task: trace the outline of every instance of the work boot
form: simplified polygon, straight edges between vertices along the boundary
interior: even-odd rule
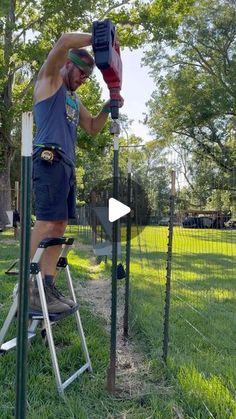
[[[69,310],[70,310],[70,306],[64,303],[57,298],[56,297],[52,292],[51,288],[44,284],[44,288],[47,305],[49,315],[50,314],[58,314],[63,313]],[[38,288],[34,287],[30,287],[29,292],[29,310],[31,311],[42,312],[40,297]]]
[[[67,305],[71,308],[75,307],[76,305],[76,304],[73,300],[68,297],[64,296],[58,289],[55,285],[54,282],[52,285],[48,285],[48,286],[50,289],[52,294],[63,303]]]

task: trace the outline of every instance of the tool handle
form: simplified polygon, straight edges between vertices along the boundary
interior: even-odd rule
[[[99,21],[93,22],[93,30],[92,43],[95,59],[96,66],[101,70],[103,77],[110,91],[111,109],[111,117],[114,119],[118,119],[119,115],[119,100],[122,100],[120,93],[122,82],[122,63],[120,55],[120,48],[119,43],[116,37],[115,25],[108,19],[100,22]]]

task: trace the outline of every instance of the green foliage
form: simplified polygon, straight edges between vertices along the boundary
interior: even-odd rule
[[[106,146],[111,142],[111,138],[108,127],[108,121],[102,131],[93,137],[89,136],[86,132],[80,129],[78,133],[78,145],[79,149],[91,153],[91,157],[97,155],[101,154]],[[101,89],[94,78],[88,82],[81,86],[78,92],[80,98],[85,107],[90,111],[93,116],[97,115],[100,111],[102,106],[101,93]],[[78,160],[80,155],[82,155],[78,153]]]
[[[102,15],[108,13],[108,17],[114,16],[115,21],[120,19],[118,17],[128,13],[125,7],[119,9],[119,3],[102,0],[98,3],[93,0],[79,2],[74,0],[54,2],[43,0],[20,1],[18,0],[13,4],[7,1],[3,3],[1,10],[3,15],[1,19],[2,34],[3,36],[0,45],[1,68],[0,69],[0,85],[4,89],[7,85],[9,98],[7,104],[5,97],[3,102],[8,108],[15,107],[18,103],[22,105],[25,98],[25,93],[28,83],[32,84],[39,69],[53,45],[62,33],[68,31],[91,31],[91,21],[105,17]],[[13,85],[18,94],[12,103],[12,93]],[[9,75],[15,75],[15,81],[9,79]],[[129,45],[128,36],[124,44]],[[136,10],[133,4],[132,10]],[[130,19],[134,11],[129,15]],[[135,41],[130,41],[132,45]],[[134,15],[131,20],[135,19]]]
[[[150,212],[156,219],[160,220],[164,216],[168,215],[169,210],[168,207],[170,187],[170,164],[167,159],[164,153],[161,153],[160,147],[157,147],[155,143],[151,141],[152,142],[146,143],[144,148],[140,152],[142,159],[140,159],[139,164],[134,168],[147,194],[149,206],[150,206]]]
[[[39,70],[53,45],[64,32],[77,31],[91,31],[93,21],[110,17],[114,18],[114,22],[119,21],[119,17],[129,16],[129,27],[125,28],[120,41],[122,45],[138,46],[138,37],[140,32],[137,28],[136,15],[136,6],[134,1],[121,5],[115,1],[102,0],[98,2],[94,0],[79,1],[71,0],[60,0],[56,2],[49,0],[18,0],[14,1],[2,0],[0,10],[0,183],[2,188],[9,190],[10,180],[5,178],[5,168],[13,161],[11,181],[19,180],[19,160],[21,136],[21,113],[33,109],[33,87]],[[78,138],[81,150],[83,149],[90,153],[92,158],[104,152],[104,147],[109,144],[108,132],[107,127],[96,138],[92,138],[80,132]],[[96,114],[101,103],[100,90],[93,79],[91,88],[81,89],[81,97],[92,113]],[[0,196],[1,212],[5,213],[7,202],[10,202],[10,195],[7,201]]]
[[[191,7],[195,0],[181,0],[177,1],[173,0],[152,0],[151,2],[143,3],[139,4],[140,15],[143,25],[145,29],[149,34],[149,40],[156,42],[164,41],[168,40],[175,41],[178,29],[185,16],[191,13]]]
[[[229,191],[220,189],[221,190],[213,190],[210,197],[208,198],[207,202],[206,209],[222,211],[223,212],[228,212],[231,208],[231,196]]]
[[[4,15],[6,12],[9,1],[10,0],[2,0],[0,6],[0,17],[4,16]]]
[[[236,8],[234,2],[214,0],[211,4],[203,0],[191,6],[191,14],[185,15],[174,37],[166,35],[159,39],[159,44],[154,44],[147,55],[146,61],[153,68],[153,75],[157,85],[157,89],[149,103],[150,113],[147,119],[159,145],[163,147],[173,144],[177,145],[182,154],[189,154],[185,173],[197,196],[200,189],[199,180],[208,191],[213,183],[219,188],[232,189],[235,181],[236,165],[236,138],[235,134],[236,114],[235,108],[236,98],[236,57],[235,53],[236,39]]]

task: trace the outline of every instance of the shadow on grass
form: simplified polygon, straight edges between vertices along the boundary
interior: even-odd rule
[[[207,417],[204,402],[218,418],[221,409],[217,399],[214,403],[214,398],[210,396],[210,392],[216,394],[221,392],[222,404],[230,413],[235,412],[234,395],[236,384],[236,372],[234,367],[236,347],[235,334],[235,300],[231,299],[220,306],[214,299],[206,299],[204,294],[195,296],[195,300],[191,301],[188,295],[180,300],[171,294],[169,333],[168,367],[175,384],[179,385],[178,376],[180,369],[184,365],[189,375],[193,374],[187,370],[192,368],[205,378],[206,391],[202,391],[201,387],[195,383],[196,391],[200,394],[201,400],[200,406],[196,406],[195,400],[191,395],[190,387],[188,387],[183,376],[181,376],[181,388],[182,398],[187,413],[188,409],[186,401],[190,402],[193,417],[199,413],[201,417]],[[149,353],[150,359],[159,359],[162,355],[165,293],[164,287],[157,284],[145,283],[145,289],[141,278],[132,282],[132,313],[133,324],[138,337],[143,343],[145,350]],[[222,382],[222,386],[218,388],[219,382]],[[215,377],[214,381],[210,377]]]
[[[176,231],[176,237],[181,238],[187,238],[188,240],[192,239],[196,240],[200,240],[215,243],[219,242],[219,246],[223,244],[234,243],[236,243],[236,230],[230,230],[202,229],[182,229],[178,228],[178,229],[174,230],[174,237]]]
[[[173,279],[177,277],[182,280],[189,280],[193,285],[201,283],[201,280],[207,280],[210,276],[215,286],[226,287],[234,287],[236,276],[235,277],[236,269],[236,261],[232,256],[221,253],[173,253],[172,258],[172,275]],[[162,270],[166,268],[166,262],[167,256],[165,252],[150,252],[141,256],[139,250],[132,250],[131,262],[143,264],[140,268],[145,274],[145,268],[151,268],[157,271],[157,278],[159,270]]]

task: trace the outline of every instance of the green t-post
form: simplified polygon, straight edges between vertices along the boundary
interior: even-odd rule
[[[124,338],[128,339],[129,331],[129,293],[130,293],[129,289],[130,283],[129,285],[130,269],[130,262],[131,240],[131,213],[127,213],[126,232],[126,266],[125,289],[125,301],[124,310],[123,327],[124,325],[123,332]],[[129,156],[128,159],[128,167],[127,190],[127,206],[131,207],[131,160]]]
[[[172,269],[173,237],[174,231],[173,227],[174,219],[175,197],[175,192],[176,174],[174,170],[172,170],[171,175],[171,183],[170,206],[170,214],[169,223],[168,248],[167,254],[166,273],[166,282],[165,299],[164,316],[163,339],[163,349],[162,358],[165,364],[167,364],[167,360],[169,343],[169,332],[170,312],[171,290],[171,279]]]
[[[24,419],[26,416],[26,394],[27,372],[28,321],[28,286],[30,271],[30,243],[31,221],[31,181],[32,159],[33,118],[32,112],[27,112],[22,114],[22,136],[21,159],[21,186],[20,209],[21,224],[20,247],[20,261],[19,276],[18,299],[17,322],[17,350],[16,383],[16,394],[15,417],[17,419]]]
[[[112,229],[112,288],[111,292],[112,296],[111,303],[111,330],[110,353],[110,361],[108,369],[107,378],[107,388],[110,393],[115,393],[116,366],[116,359],[117,317],[117,255],[118,251],[117,250],[119,235],[119,225],[118,220],[113,222]],[[119,123],[113,119],[112,123],[111,132],[115,134],[114,137],[114,143],[113,166],[113,198],[118,200],[119,180],[119,136],[117,132],[119,129]]]

